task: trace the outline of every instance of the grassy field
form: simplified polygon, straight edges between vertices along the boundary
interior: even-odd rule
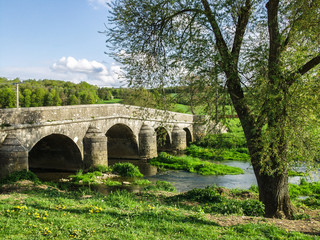
[[[290,185],[290,194],[297,211],[296,220],[272,219],[263,218],[264,206],[258,199],[257,187],[253,186],[250,190],[229,189],[213,186],[209,186],[204,189],[196,189],[183,193],[176,193],[174,188],[170,183],[159,181],[151,183],[140,176],[131,179],[133,185],[137,184],[142,186],[138,192],[132,193],[125,190],[115,189],[107,194],[102,194],[94,186],[99,182],[108,186],[123,185],[124,183],[108,179],[103,183],[99,177],[106,171],[117,171],[126,176],[137,171],[135,167],[121,164],[114,169],[98,167],[87,173],[80,173],[72,177],[71,181],[58,183],[42,182],[31,172],[23,171],[12,174],[8,179],[0,180],[0,239],[127,239],[292,239],[319,239],[320,230],[319,211],[320,183],[309,183],[302,180],[300,185]],[[309,197],[305,199],[299,199],[301,195]],[[304,234],[296,231],[306,232],[313,235]]]
[[[76,191],[62,190],[52,186],[42,184],[34,185],[30,182],[25,181],[17,184],[2,186],[2,194],[0,200],[0,239],[7,239],[90,239],[202,239],[312,239],[319,239],[319,237],[304,234],[279,228],[265,220],[253,217],[243,218],[244,211],[238,211],[241,207],[247,209],[251,212],[256,212],[256,204],[247,204],[248,200],[228,200],[212,187],[204,190],[193,190],[184,194],[174,194],[145,191],[133,194],[126,191],[115,191],[106,196],[84,187]],[[242,196],[243,192],[239,190],[229,191],[228,196]],[[229,223],[235,220],[235,224],[221,224],[222,219]],[[228,209],[232,212],[219,213],[220,210]]]
[[[102,100],[97,103],[98,104],[109,104],[118,103],[122,103],[123,99],[113,99],[109,100]]]

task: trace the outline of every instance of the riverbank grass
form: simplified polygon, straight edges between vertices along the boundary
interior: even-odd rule
[[[169,169],[180,170],[184,170],[190,172],[197,173],[203,175],[225,175],[229,174],[232,175],[243,174],[243,170],[241,168],[233,167],[221,164],[217,164],[202,160],[198,158],[194,158],[189,156],[174,156],[164,152],[161,152],[158,157],[154,158],[149,161],[150,164],[156,166],[160,168]]]
[[[217,188],[211,187],[205,190],[195,190],[185,194],[170,196],[142,192],[135,194],[124,191],[115,191],[106,196],[92,191],[65,191],[45,185],[35,186],[30,182],[29,190],[22,190],[7,192],[0,198],[0,239],[24,240],[43,239],[193,239],[275,239],[314,239],[314,237],[296,232],[291,232],[266,224],[240,224],[232,226],[221,226],[211,219],[206,213],[210,212],[215,214],[225,209],[224,205],[230,210],[226,214],[237,209],[236,214],[241,214],[244,209],[254,213],[255,209],[260,209],[261,204],[257,201],[245,205],[245,201],[236,200],[232,203],[229,199],[226,205],[221,204],[227,199],[218,196]],[[238,211],[240,206],[242,210]]]
[[[229,149],[223,148],[208,148],[202,147],[192,144],[186,149],[186,154],[190,156],[199,158],[207,160],[222,161],[226,160],[243,161],[249,161],[250,159],[249,153],[247,148],[233,148]]]

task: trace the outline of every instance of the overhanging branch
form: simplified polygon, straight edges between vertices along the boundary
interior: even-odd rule
[[[315,57],[309,61],[304,65],[299,68],[298,71],[299,74],[303,75],[313,68],[319,64],[320,64],[320,53],[319,55]]]
[[[306,74],[309,71],[315,67],[320,64],[320,54],[310,60],[302,66],[296,71],[290,75],[289,80],[287,82],[290,87],[294,82],[296,79],[296,77],[295,76],[299,74],[302,75]]]

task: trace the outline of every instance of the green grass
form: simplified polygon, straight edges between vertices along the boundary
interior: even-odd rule
[[[21,193],[12,193],[5,198],[0,199],[0,239],[28,240],[45,239],[193,239],[266,239],[315,239],[310,236],[295,232],[290,232],[265,224],[252,224],[238,225],[231,227],[222,227],[212,221],[207,219],[205,213],[198,207],[188,209],[171,200],[165,201],[155,195],[145,194],[133,194],[126,191],[115,191],[106,196],[92,192],[85,192],[90,194],[90,198],[83,198],[80,192],[60,192],[53,188],[33,190]]]
[[[204,189],[194,189],[188,192],[174,195],[160,194],[155,194],[148,189],[149,192],[130,193],[124,190],[111,192],[107,195],[103,195],[84,186],[76,190],[70,190],[68,183],[61,183],[67,185],[61,190],[54,186],[39,185],[38,179],[37,184],[31,185],[27,188],[21,188],[19,192],[8,192],[0,198],[0,239],[28,240],[45,239],[219,239],[318,239],[315,237],[296,232],[291,232],[266,224],[240,224],[231,227],[218,225],[208,217],[207,213],[212,214],[260,216],[263,214],[263,205],[255,199],[243,200],[229,197],[243,194],[242,190],[221,191],[221,187],[209,186]],[[171,190],[172,185],[158,180],[156,184],[158,190],[166,191]],[[303,181],[299,185],[308,185],[313,194],[319,192],[318,185],[309,184]],[[30,175],[20,174],[19,180],[26,178],[30,180]]]
[[[119,175],[123,177],[143,177],[143,176],[140,172],[137,166],[135,166],[131,163],[117,163],[112,166],[112,173],[118,174]]]
[[[123,99],[113,99],[109,100],[102,100],[96,103],[99,104],[111,104],[118,103],[122,103]]]
[[[259,201],[255,199],[242,200],[236,199],[232,199],[228,197],[223,195],[219,192],[219,188],[215,186],[208,186],[203,189],[194,189],[185,193],[172,197],[175,201],[182,201],[186,200],[196,202],[200,204],[196,206],[199,210],[199,207],[204,213],[228,215],[233,214],[237,215],[258,216],[263,216],[264,212],[264,205]]]
[[[161,191],[172,192],[176,192],[176,189],[171,183],[164,181],[157,180],[155,184],[149,185],[145,187],[145,190],[148,191]]]
[[[39,179],[33,172],[25,170],[20,170],[22,171],[18,171],[14,172],[7,177],[5,178],[0,179],[0,185],[5,184],[13,183],[20,180],[29,180],[36,183],[40,183],[40,181]]]
[[[174,112],[184,113],[191,114],[190,106],[181,104],[175,104],[173,108],[171,109],[170,110]]]
[[[290,198],[292,199],[296,199],[300,196],[301,196],[309,197],[303,200],[298,200],[307,206],[311,208],[319,208],[320,206],[320,182],[315,182],[311,183],[302,178],[300,184],[298,185],[294,184],[290,184],[289,187]]]
[[[235,167],[228,166],[221,164],[217,164],[205,161],[200,160],[199,158],[195,158],[186,156],[181,157],[173,156],[169,154],[161,152],[158,157],[154,158],[149,161],[152,165],[168,169],[181,170],[189,171],[190,172],[194,172],[203,175],[225,175],[230,174],[234,175],[239,174],[243,174],[243,170],[239,168]]]
[[[222,148],[205,148],[191,144],[186,150],[186,153],[191,156],[203,159],[207,159],[219,161],[227,160],[246,161],[250,160],[250,157],[248,153],[248,149],[246,148],[236,148],[232,149]]]

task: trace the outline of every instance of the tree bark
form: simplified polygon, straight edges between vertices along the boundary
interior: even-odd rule
[[[255,173],[258,184],[259,192],[259,200],[264,203],[265,207],[265,217],[286,218],[292,219],[293,215],[293,207],[291,203],[288,188],[288,172],[286,171],[282,173],[275,176],[270,176],[263,174],[261,174],[259,168],[255,167]]]

